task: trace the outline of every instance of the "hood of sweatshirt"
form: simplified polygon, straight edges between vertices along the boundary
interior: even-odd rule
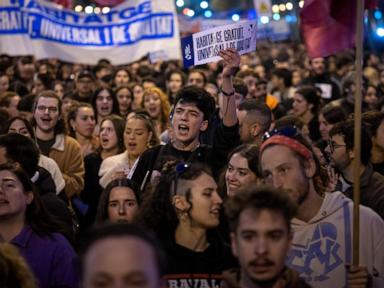
[[[321,207],[315,216],[307,222],[301,220],[296,218],[293,219],[291,223],[293,228],[297,225],[298,226],[302,226],[308,224],[308,225],[323,221],[326,218],[335,213],[336,213],[346,205],[347,205],[352,201],[340,192],[336,191],[338,192],[329,193],[325,193],[325,196],[322,204]]]

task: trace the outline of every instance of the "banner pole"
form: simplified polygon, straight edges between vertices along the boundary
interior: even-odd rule
[[[362,91],[363,45],[364,11],[364,0],[354,0],[357,2],[356,9],[356,60],[355,66],[356,66],[356,83],[354,115],[354,161],[353,202],[354,202],[353,211],[353,266],[359,266],[359,231],[360,219],[359,215],[360,193],[360,170],[361,154],[360,156],[361,148],[361,129]]]

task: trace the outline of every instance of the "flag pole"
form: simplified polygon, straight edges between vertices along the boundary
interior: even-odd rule
[[[360,220],[359,216],[360,192],[360,170],[361,154],[360,156],[361,148],[361,129],[362,91],[363,45],[364,11],[364,0],[354,0],[357,2],[356,9],[357,9],[356,14],[356,60],[355,64],[356,68],[356,83],[354,115],[354,161],[353,202],[354,200],[353,217],[353,266],[359,266],[359,230]]]

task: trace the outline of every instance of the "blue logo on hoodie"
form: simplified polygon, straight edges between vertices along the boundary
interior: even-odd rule
[[[342,264],[342,260],[340,256],[340,245],[337,241],[337,229],[334,224],[327,222],[322,222],[317,225],[310,241],[305,246],[301,245],[293,244],[292,248],[287,259],[287,265],[301,274],[301,275],[307,282],[318,281],[323,281],[329,279],[328,274]],[[322,264],[322,268],[315,271],[310,267],[321,267],[321,266],[313,262],[315,262]]]

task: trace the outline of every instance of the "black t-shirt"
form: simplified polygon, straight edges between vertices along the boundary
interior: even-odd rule
[[[48,140],[42,140],[37,138],[37,143],[39,147],[42,154],[46,156],[49,156],[49,153],[51,148],[54,144],[56,139],[55,138]]]
[[[230,246],[224,244],[213,232],[213,236],[208,236],[209,247],[205,251],[199,252],[194,251],[175,243],[174,239],[167,237],[162,239],[160,238],[166,254],[167,262],[167,269],[164,277],[169,287],[210,287],[208,288],[220,287],[222,279],[222,272],[228,269],[238,267],[238,264],[231,252]],[[190,286],[184,286],[187,282]]]

